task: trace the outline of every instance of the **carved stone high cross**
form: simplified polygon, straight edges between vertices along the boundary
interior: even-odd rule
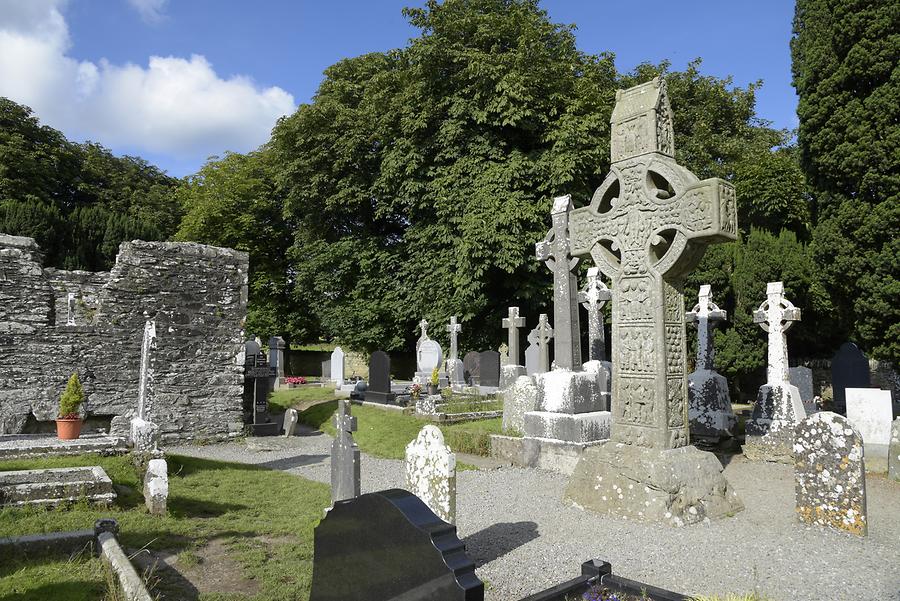
[[[715,326],[727,319],[727,312],[719,308],[712,300],[710,285],[701,285],[698,296],[698,302],[691,311],[686,313],[686,323],[696,323],[698,331],[698,346],[696,370],[714,370],[714,349],[713,330]]]
[[[548,372],[550,368],[549,353],[549,347],[550,341],[554,336],[554,330],[549,324],[547,314],[540,314],[538,325],[536,329],[537,334],[536,339],[536,343],[539,348],[539,368],[542,373]]]
[[[611,292],[603,282],[598,267],[590,267],[587,274],[587,283],[584,289],[578,293],[578,301],[584,306],[588,313],[589,347],[589,360],[605,361],[605,340],[604,323],[602,309],[607,301],[611,299]]]
[[[450,339],[449,361],[456,361],[458,358],[458,348],[457,337],[459,332],[461,332],[461,324],[458,323],[456,316],[450,316],[450,323],[446,326],[446,330],[448,331]]]
[[[525,318],[519,316],[519,307],[509,307],[508,312],[508,317],[502,319],[502,327],[507,329],[508,333],[508,341],[510,361],[512,365],[519,365],[519,345],[518,328],[525,327]]]
[[[613,350],[612,437],[615,441],[657,448],[674,448],[689,444],[685,368],[686,345],[682,285],[684,276],[696,266],[708,244],[737,239],[735,189],[727,182],[715,178],[702,181],[674,160],[672,117],[664,81],[659,79],[619,92],[611,120],[611,172],[594,194],[589,206],[572,211],[568,225],[572,256],[588,256],[612,282],[612,344]]]
[[[778,385],[789,381],[788,353],[785,332],[792,326],[793,322],[801,320],[801,310],[784,298],[784,291],[783,282],[768,282],[767,287],[767,298],[753,314],[753,321],[761,326],[768,334],[767,384]]]
[[[153,353],[156,346],[156,335],[155,321],[149,320],[145,322],[145,324],[142,341],[139,371],[139,381],[137,411],[137,416],[142,419],[149,420],[152,405],[153,379],[152,363],[154,358]]]
[[[569,216],[573,207],[570,194],[555,198],[551,213],[552,219],[552,227],[543,241],[536,244],[536,258],[542,260],[553,273],[554,281],[554,321],[556,332],[554,339],[555,363],[559,367],[575,371],[582,370],[580,342],[580,331],[577,298],[577,280],[572,271],[580,261],[570,253],[570,239]]]

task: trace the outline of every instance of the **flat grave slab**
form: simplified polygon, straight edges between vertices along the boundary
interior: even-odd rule
[[[127,441],[122,437],[118,437],[101,434],[84,434],[77,440],[59,440],[55,434],[14,434],[12,435],[0,435],[0,460],[22,459],[27,458],[53,456],[64,456],[93,453],[103,455],[113,455],[124,454],[128,452]]]
[[[101,466],[44,469],[38,470],[21,470],[0,472],[0,506],[15,506],[32,505],[53,506],[85,498],[92,502],[109,506],[116,498],[110,479]]]

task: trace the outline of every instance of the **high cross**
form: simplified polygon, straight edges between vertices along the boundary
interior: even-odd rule
[[[514,365],[519,365],[519,345],[518,328],[525,327],[525,318],[519,316],[519,307],[509,307],[508,312],[508,317],[502,319],[502,327],[507,329],[508,333],[508,342],[510,363]]]
[[[149,420],[150,406],[152,403],[153,381],[152,360],[153,349],[156,347],[156,334],[155,321],[148,321],[145,324],[142,342],[139,372],[138,405],[137,412],[139,418]]]
[[[541,374],[550,370],[549,360],[549,345],[550,341],[554,336],[554,331],[548,322],[548,318],[547,314],[540,314],[537,329],[536,343],[540,349],[539,360],[539,366]]]
[[[686,348],[682,281],[697,264],[709,244],[737,239],[735,190],[728,182],[715,178],[702,181],[674,160],[672,116],[664,81],[657,79],[618,93],[611,119],[611,172],[595,192],[589,206],[572,211],[569,222],[570,243],[572,256],[590,256],[612,283],[612,345],[613,349],[612,436],[614,441],[656,448],[672,448],[688,445],[685,363]]]
[[[698,345],[696,369],[701,370],[714,370],[714,352],[713,327],[727,319],[727,312],[719,308],[712,300],[710,285],[701,285],[698,296],[698,302],[691,311],[686,313],[686,322],[691,323],[696,323],[698,331]]]
[[[604,323],[602,309],[607,301],[611,299],[611,293],[601,278],[598,267],[592,267],[588,269],[586,287],[578,293],[578,301],[584,306],[588,313],[589,347],[589,360],[605,361],[605,340]]]
[[[559,367],[575,371],[582,370],[579,317],[577,301],[577,280],[572,271],[578,264],[579,258],[572,256],[570,252],[570,239],[569,216],[573,207],[570,195],[555,198],[551,214],[552,218],[552,226],[544,240],[536,244],[536,258],[542,260],[553,273],[554,283],[554,321],[556,332],[554,339],[555,363]]]
[[[446,330],[449,332],[450,340],[450,353],[449,360],[454,361],[458,359],[458,355],[457,336],[460,331],[461,333],[461,324],[457,323],[457,319],[456,316],[450,316],[450,323],[446,326]]]
[[[753,314],[753,321],[761,326],[768,334],[768,345],[767,384],[778,385],[789,381],[788,355],[785,332],[792,326],[793,322],[801,320],[801,311],[783,296],[784,292],[783,282],[769,282],[767,286],[767,298]]]

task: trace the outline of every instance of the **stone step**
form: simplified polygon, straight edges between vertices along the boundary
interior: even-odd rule
[[[88,467],[60,468],[37,470],[24,470],[0,472],[0,506],[45,505],[56,505],[85,498],[91,502],[109,505],[116,499],[111,480],[100,466]]]
[[[128,452],[128,448],[125,438],[98,434],[87,434],[76,440],[59,440],[54,434],[26,434],[22,435],[0,435],[0,460],[20,459],[53,456],[64,456],[86,454],[117,455]]]

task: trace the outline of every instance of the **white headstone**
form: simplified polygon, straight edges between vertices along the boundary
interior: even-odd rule
[[[153,459],[149,461],[144,480],[144,487],[143,491],[146,505],[150,514],[162,516],[166,514],[166,506],[169,489],[168,485],[167,464],[164,459]]]
[[[847,418],[859,432],[865,445],[888,445],[890,442],[891,424],[893,417],[890,391],[872,388],[846,388],[846,402]]]
[[[298,413],[296,409],[290,408],[285,411],[283,426],[285,437],[292,437],[298,421]]]
[[[406,489],[417,496],[439,517],[448,523],[455,524],[456,520],[456,456],[445,443],[441,430],[433,425],[426,425],[420,432],[417,438],[407,445],[405,464]]]
[[[330,361],[330,369],[331,367],[330,379],[338,386],[342,386],[344,382],[345,370],[345,354],[341,347],[336,347],[331,354]]]
[[[433,340],[429,339],[421,341],[417,350],[417,371],[424,373],[429,378],[434,368],[442,365],[442,350],[440,344]]]

